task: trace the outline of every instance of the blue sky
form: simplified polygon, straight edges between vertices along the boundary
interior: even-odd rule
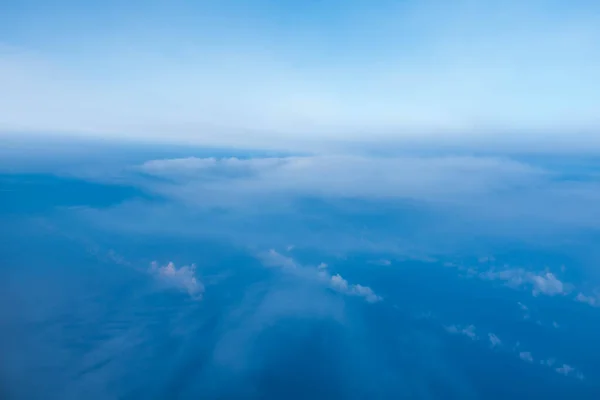
[[[593,1],[377,1],[260,1],[128,1],[26,1],[5,3],[0,18],[0,85],[5,95],[0,99],[0,131],[5,133],[70,134],[141,140],[241,146],[295,148],[301,143],[410,139],[490,144],[505,143],[534,147],[550,142],[550,147],[599,148],[600,119],[600,5]]]

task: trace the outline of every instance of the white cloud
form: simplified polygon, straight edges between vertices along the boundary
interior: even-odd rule
[[[475,326],[471,325],[469,325],[463,328],[459,326],[455,325],[451,325],[446,327],[446,329],[449,333],[456,334],[461,334],[466,336],[473,340],[477,340],[478,338],[476,334],[476,330]]]
[[[378,260],[374,260],[369,262],[372,264],[383,266],[389,266],[391,265],[391,261],[387,259],[382,259]]]
[[[377,158],[352,155],[314,155],[304,156],[240,159],[236,158],[195,158],[151,160],[138,167],[146,173],[185,181],[192,185],[199,185],[205,194],[206,190],[214,189],[213,182],[206,182],[204,175],[217,172],[221,175],[246,178],[220,182],[218,188],[222,190],[243,190],[249,194],[260,194],[267,196],[277,193],[296,193],[332,196],[372,197],[410,197],[435,201],[440,197],[476,195],[515,185],[520,186],[541,178],[545,175],[544,171],[526,164],[505,158],[456,156],[440,157],[423,157],[407,156],[391,158]],[[388,171],[412,171],[408,174],[389,174]],[[198,200],[202,200],[202,196],[195,196]]]
[[[595,297],[591,296],[584,295],[584,294],[580,292],[577,295],[575,298],[576,301],[588,304],[592,306],[596,306],[597,304],[597,300]]]
[[[519,355],[520,359],[525,361],[528,362],[532,363],[534,361],[531,353],[529,352],[520,352]]]
[[[536,295],[540,293],[544,294],[549,295],[563,294],[565,289],[563,283],[554,276],[554,274],[548,272],[542,275],[531,275],[530,278],[532,280],[533,288],[533,294]]]
[[[259,257],[265,266],[272,267],[278,267],[290,269],[294,269],[298,267],[298,265],[291,257],[285,256],[279,253],[273,249],[272,249],[267,252],[259,254]]]
[[[572,182],[554,179],[556,172],[505,157],[471,156],[418,156],[376,157],[345,154],[319,154],[306,156],[238,158],[192,158],[152,160],[138,166],[138,170],[167,179],[158,180],[135,176],[130,178],[145,189],[192,207],[202,209],[224,208],[230,210],[266,213],[290,209],[296,196],[315,196],[321,199],[340,199],[383,200],[410,199],[432,209],[436,207],[452,216],[446,219],[451,232],[466,235],[487,234],[532,239],[532,231],[549,235],[573,227],[596,227],[600,217],[600,211],[596,205],[600,200],[600,189],[595,182]],[[525,276],[538,293],[561,290],[553,275]],[[389,171],[408,171],[408,173],[389,173]],[[429,227],[435,234],[437,227]],[[489,261],[480,265],[489,265]]]
[[[151,262],[150,272],[153,274],[163,282],[170,286],[186,291],[190,296],[196,299],[201,299],[205,290],[204,285],[196,278],[195,273],[196,268],[193,264],[189,266],[183,266],[177,269],[172,261],[164,266],[159,266],[157,262]]]
[[[541,360],[540,363],[542,365],[549,366],[547,367],[552,367],[556,362],[557,361],[553,358],[550,358],[546,360]]]
[[[563,364],[563,365],[555,369],[556,372],[562,375],[567,376],[573,376],[580,380],[584,380],[585,378],[583,374],[575,368],[567,364]]]
[[[330,277],[331,286],[339,292],[354,296],[359,296],[365,298],[366,302],[373,303],[378,302],[382,300],[382,297],[376,295],[370,287],[359,285],[361,284],[349,284],[341,275],[337,274]]]
[[[566,293],[566,285],[561,281],[551,272],[547,272],[539,274],[519,268],[507,269],[498,271],[493,269],[479,274],[482,279],[489,280],[500,280],[506,282],[507,286],[518,287],[527,285],[531,287],[533,296],[541,294],[552,296]]]
[[[351,284],[339,274],[331,275],[327,272],[327,264],[321,262],[317,267],[303,266],[291,258],[283,255],[272,249],[268,252],[259,254],[259,257],[265,266],[270,267],[279,267],[285,270],[305,279],[310,279],[320,283],[325,283],[332,288],[339,292],[347,295],[361,297],[370,303],[378,302],[384,299],[375,293],[370,287],[357,284]]]
[[[574,368],[566,364],[563,364],[562,366],[555,369],[557,372],[563,375],[567,376],[574,372],[575,370]]]
[[[488,333],[488,337],[490,341],[491,346],[494,347],[500,346],[502,343],[502,341],[496,335],[492,333]]]

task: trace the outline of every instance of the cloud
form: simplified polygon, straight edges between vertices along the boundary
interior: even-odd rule
[[[296,269],[299,265],[290,257],[286,256],[279,253],[273,249],[270,249],[268,252],[259,254],[259,257],[265,266],[272,267],[279,267],[287,269]]]
[[[383,300],[383,298],[375,293],[370,287],[357,284],[351,284],[339,274],[330,275],[327,269],[327,264],[321,262],[317,267],[305,266],[298,263],[290,257],[285,256],[272,249],[267,252],[257,255],[266,267],[278,267],[301,278],[314,281],[320,284],[324,283],[328,286],[339,292],[347,295],[361,297],[370,303],[375,303]]]
[[[220,177],[226,183],[242,188],[250,193],[259,192],[264,194],[279,193],[316,194],[329,196],[390,197],[407,196],[435,201],[439,197],[475,195],[516,185],[520,186],[543,177],[545,172],[538,168],[506,158],[492,157],[448,156],[441,157],[407,156],[389,158],[331,154],[321,155],[256,158],[241,159],[235,158],[203,158],[161,159],[148,161],[139,166],[139,170],[149,174],[200,183],[210,188],[210,182],[204,181],[207,175]],[[386,171],[410,171],[411,173],[390,174]],[[234,179],[227,183],[225,178],[240,178],[240,182]]]
[[[488,337],[490,341],[491,346],[494,347],[500,346],[502,343],[502,341],[496,335],[492,333],[488,333]]]
[[[372,264],[382,266],[389,266],[391,265],[391,261],[387,259],[379,259],[381,260],[376,260],[368,261]]]
[[[498,280],[506,282],[506,284],[513,287],[530,286],[534,296],[541,294],[550,296],[566,294],[566,285],[561,281],[551,272],[547,272],[540,274],[532,272],[519,268],[507,269],[498,271],[493,269],[482,273],[478,276],[485,280]]]
[[[539,361],[540,365],[551,368],[558,373],[567,376],[573,376],[580,380],[584,380],[584,375],[573,367],[567,364],[563,364],[556,368],[552,368],[557,364],[557,360],[554,358],[547,358]],[[469,325],[465,327],[458,325],[450,325],[444,327],[447,332],[457,335],[463,335],[470,338],[471,340],[479,342],[484,339],[477,336],[474,325]],[[516,342],[514,346],[510,351],[517,354],[520,359],[528,363],[534,363],[535,361],[530,351],[519,351],[520,346],[520,342]],[[500,348],[503,343],[499,337],[493,333],[489,332],[487,336],[491,349]],[[508,345],[502,349],[509,350]]]
[[[531,363],[534,361],[531,353],[529,352],[520,352],[519,355],[520,359],[527,362]]]
[[[167,265],[159,266],[157,262],[151,262],[150,272],[162,282],[170,286],[187,292],[192,298],[200,300],[202,297],[205,290],[204,285],[196,278],[195,274],[196,266],[193,265],[176,268],[173,262],[169,262]]]
[[[552,367],[556,362],[557,361],[553,358],[550,358],[546,360],[541,360],[540,363],[542,365],[549,366],[547,367]]]
[[[449,333],[456,334],[461,334],[466,336],[473,340],[477,340],[478,338],[475,331],[475,326],[471,325],[469,325],[463,328],[457,325],[451,325],[446,327],[446,329]]]
[[[599,228],[600,212],[596,206],[600,199],[600,188],[596,181],[581,179],[571,180],[562,178],[560,171],[505,157],[494,156],[428,155],[404,155],[393,157],[377,157],[364,155],[332,153],[300,156],[237,158],[184,158],[150,160],[136,167],[145,174],[160,177],[164,180],[148,179],[139,176],[130,178],[146,190],[202,210],[217,208],[255,215],[297,210],[297,200],[307,198],[317,198],[327,202],[347,199],[375,202],[392,209],[399,199],[409,203],[415,211],[425,215],[432,212],[437,222],[443,216],[444,225],[428,226],[426,217],[421,228],[430,230],[432,239],[443,234],[446,244],[449,235],[456,238],[467,235],[491,235],[530,240],[534,237],[581,228]],[[559,289],[551,275],[529,278],[540,293]]]
[[[567,364],[563,364],[562,366],[556,368],[555,371],[560,374],[566,376],[573,376],[580,380],[584,380],[585,379],[584,375],[575,368]]]
[[[566,364],[564,364],[560,367],[556,368],[556,371],[561,374],[567,376],[575,370],[574,368]]]
[[[366,302],[373,303],[378,302],[382,300],[382,297],[376,295],[370,287],[363,286],[359,284],[349,284],[348,281],[343,278],[338,273],[330,278],[331,286],[339,292],[354,296],[359,296],[365,298]]]
[[[588,304],[592,306],[596,306],[597,304],[597,300],[595,297],[591,296],[584,295],[584,294],[580,292],[577,295],[575,298],[576,301]]]

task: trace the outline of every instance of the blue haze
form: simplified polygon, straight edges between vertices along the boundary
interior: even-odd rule
[[[86,160],[79,156],[89,143],[81,142],[75,156],[36,158],[30,145],[19,145],[1,168],[1,292],[2,348],[1,381],[4,399],[210,398],[413,398],[418,399],[597,398],[600,348],[596,339],[600,325],[599,296],[597,208],[584,209],[590,196],[597,196],[598,165],[582,158],[509,156],[404,154],[351,158],[203,149],[162,149],[139,146],[135,152],[113,143]],[[459,189],[444,191],[399,180],[393,192],[383,186],[386,175],[401,172],[379,170],[383,161],[413,166],[410,174],[426,182],[457,167],[459,180],[444,183]],[[310,169],[313,164],[325,174],[337,174],[335,181],[349,183],[328,189]],[[357,162],[363,170],[373,167],[376,173],[365,178],[352,169]],[[480,180],[481,167],[470,169],[469,164],[493,161]],[[512,206],[512,211],[496,207],[495,196]],[[428,167],[451,157],[459,160],[441,167]],[[376,298],[356,289],[355,284],[371,288]],[[337,273],[347,281],[347,287],[334,283]],[[162,268],[173,261],[175,278]],[[558,287],[546,279],[548,272],[562,284]],[[192,263],[197,267],[191,274],[180,272]],[[529,191],[521,183],[535,187],[533,202]],[[494,346],[489,333],[501,340]],[[290,178],[292,187],[279,186]],[[573,370],[557,370],[566,364]]]

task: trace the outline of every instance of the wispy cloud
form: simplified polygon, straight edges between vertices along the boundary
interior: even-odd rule
[[[272,249],[267,252],[260,253],[258,257],[266,267],[278,267],[301,278],[312,280],[319,284],[324,284],[341,293],[351,296],[363,297],[368,303],[375,303],[383,300],[383,298],[375,293],[370,287],[357,284],[351,284],[339,274],[331,275],[327,270],[327,264],[321,263],[315,267],[302,265],[291,258],[285,256]]]

